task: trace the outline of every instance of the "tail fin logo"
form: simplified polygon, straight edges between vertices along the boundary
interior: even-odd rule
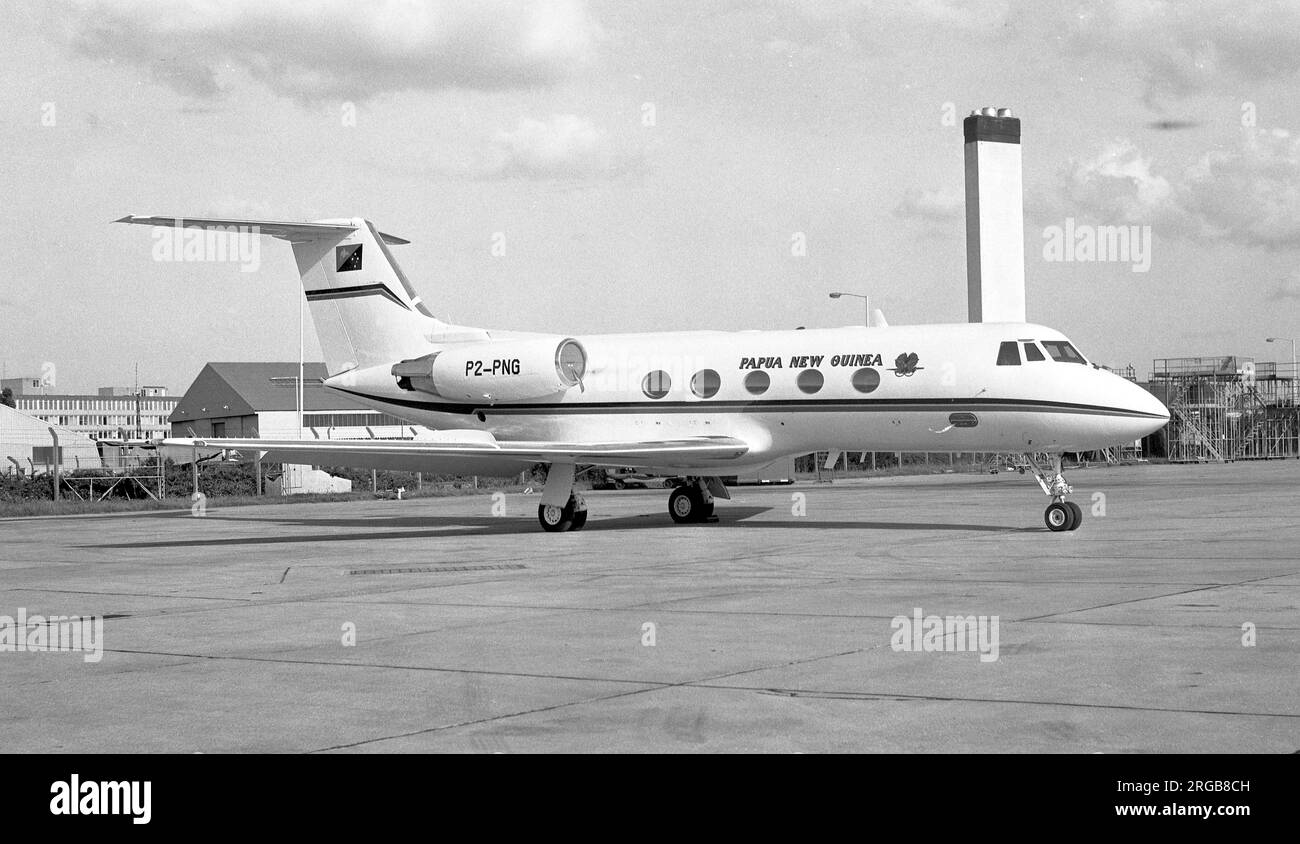
[[[336,247],[336,262],[337,272],[360,271],[362,267],[363,244],[349,244]]]

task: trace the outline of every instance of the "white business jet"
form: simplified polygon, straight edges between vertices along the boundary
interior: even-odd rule
[[[368,406],[435,430],[417,441],[339,441],[212,438],[166,439],[167,450],[231,450],[272,462],[462,474],[510,475],[540,462],[550,465],[537,516],[545,531],[579,530],[587,521],[586,503],[574,487],[576,465],[631,467],[688,479],[671,493],[667,508],[674,522],[689,523],[712,519],[715,499],[731,498],[720,477],[759,469],[778,460],[819,450],[923,451],[1024,453],[1050,502],[1043,518],[1051,531],[1074,530],[1083,517],[1061,472],[1061,453],[1095,450],[1133,441],[1161,428],[1170,417],[1163,404],[1139,386],[1090,363],[1060,332],[1035,324],[946,324],[765,331],[696,331],[587,335],[517,333],[449,324],[432,315],[393,258],[388,246],[407,243],[358,218],[303,223],[129,215],[118,222],[230,232],[249,231],[291,243],[328,370],[323,386]]]

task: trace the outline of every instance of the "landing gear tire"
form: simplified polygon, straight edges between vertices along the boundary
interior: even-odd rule
[[[705,505],[702,494],[698,488],[692,484],[678,487],[670,494],[668,509],[671,517],[677,523],[695,523],[707,518],[706,511],[711,511],[711,507]]]
[[[575,514],[572,500],[568,505],[561,507],[553,505],[539,505],[538,512],[538,520],[545,532],[562,532],[570,530],[574,522]]]
[[[1082,511],[1078,504],[1064,500],[1073,490],[1062,474],[1062,458],[1060,454],[1049,455],[1050,465],[1045,465],[1039,455],[1027,452],[1023,457],[1026,464],[1020,471],[1032,470],[1036,480],[1045,494],[1051,497],[1052,501],[1044,512],[1044,522],[1051,532],[1072,531],[1078,528],[1082,521]]]
[[[1054,502],[1046,508],[1044,515],[1044,521],[1049,530],[1058,532],[1071,530],[1075,522],[1074,514],[1067,502]]]
[[[1077,529],[1081,524],[1083,516],[1081,507],[1076,503],[1068,500],[1065,504],[1071,511],[1073,519],[1068,530],[1072,531]]]
[[[565,507],[560,507],[552,505],[539,505],[538,512],[539,523],[546,532],[562,532],[572,530],[581,530],[586,524],[588,512],[583,499],[576,493],[572,493]]]

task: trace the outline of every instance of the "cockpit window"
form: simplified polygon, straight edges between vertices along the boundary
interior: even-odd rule
[[[1026,361],[1034,362],[1039,361],[1043,361],[1046,359],[1042,352],[1034,341],[1024,341],[1023,344]]]
[[[997,360],[997,365],[1002,366],[1017,366],[1021,365],[1021,361],[1017,343],[1013,341],[1009,341],[1001,343]]]
[[[1086,361],[1068,341],[1042,341],[1043,346],[1054,361],[1086,365]]]

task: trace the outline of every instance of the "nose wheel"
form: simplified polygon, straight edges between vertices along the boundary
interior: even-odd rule
[[[1044,511],[1044,523],[1051,532],[1074,531],[1080,526],[1083,516],[1081,507],[1076,503],[1065,500],[1065,496],[1072,492],[1072,488],[1065,480],[1061,471],[1061,455],[1053,455],[1049,466],[1043,465],[1034,454],[1026,454],[1025,459],[1044,493],[1051,497],[1052,501]]]
[[[1082,521],[1082,510],[1076,503],[1068,501],[1056,501],[1047,507],[1044,514],[1044,521],[1049,530],[1055,532],[1076,530]]]

